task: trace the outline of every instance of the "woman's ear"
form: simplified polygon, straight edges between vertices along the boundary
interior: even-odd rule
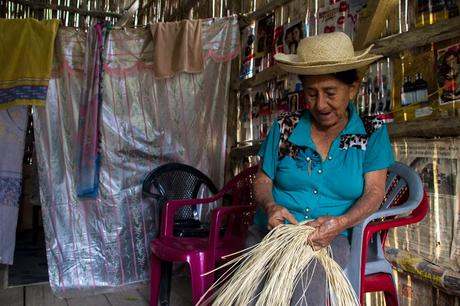
[[[358,92],[359,87],[360,83],[359,81],[356,81],[352,83],[349,88],[349,100],[354,100]]]

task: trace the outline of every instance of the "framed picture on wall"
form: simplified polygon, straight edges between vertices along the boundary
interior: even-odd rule
[[[440,105],[456,102],[460,101],[460,44],[456,44],[437,50],[436,61],[438,89],[440,89],[439,100]]]
[[[283,37],[284,53],[289,54],[297,54],[297,50],[298,44],[299,43],[301,39],[305,37],[304,32],[305,25],[303,21],[301,20],[297,20],[299,21],[292,22],[284,26],[284,35]]]
[[[299,95],[298,91],[293,93],[291,93],[288,95],[289,107],[289,111],[291,112],[295,112],[299,110],[300,110]]]

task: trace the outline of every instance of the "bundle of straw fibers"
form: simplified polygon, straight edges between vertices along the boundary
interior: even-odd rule
[[[340,266],[331,257],[330,247],[316,251],[309,245],[306,238],[315,229],[304,222],[297,225],[287,224],[280,225],[274,229],[257,245],[241,252],[243,254],[218,269],[229,267],[227,271],[216,281],[205,296],[214,290],[216,291],[207,298],[199,301],[198,305],[237,306],[249,305],[262,306],[289,306],[295,287],[308,267],[317,262],[323,266],[326,274],[327,290],[331,306],[360,306],[354,291]],[[311,279],[303,284],[306,290]]]

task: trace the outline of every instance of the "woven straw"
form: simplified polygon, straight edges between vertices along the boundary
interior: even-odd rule
[[[275,59],[280,67],[287,72],[303,75],[318,75],[334,73],[364,67],[381,58],[382,56],[369,53],[373,45],[364,50],[358,51],[354,51],[353,45],[351,39],[344,33],[338,32],[322,34],[302,39],[299,43],[297,50],[297,54],[289,54],[279,53],[275,55]]]

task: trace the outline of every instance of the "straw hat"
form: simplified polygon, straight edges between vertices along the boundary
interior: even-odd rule
[[[291,54],[277,53],[274,57],[280,67],[284,70],[291,73],[302,75],[320,75],[334,73],[364,67],[381,58],[382,56],[369,53],[373,45],[364,50],[355,52],[353,46],[351,39],[343,32],[333,32],[305,38],[300,41],[297,50],[297,54]]]

